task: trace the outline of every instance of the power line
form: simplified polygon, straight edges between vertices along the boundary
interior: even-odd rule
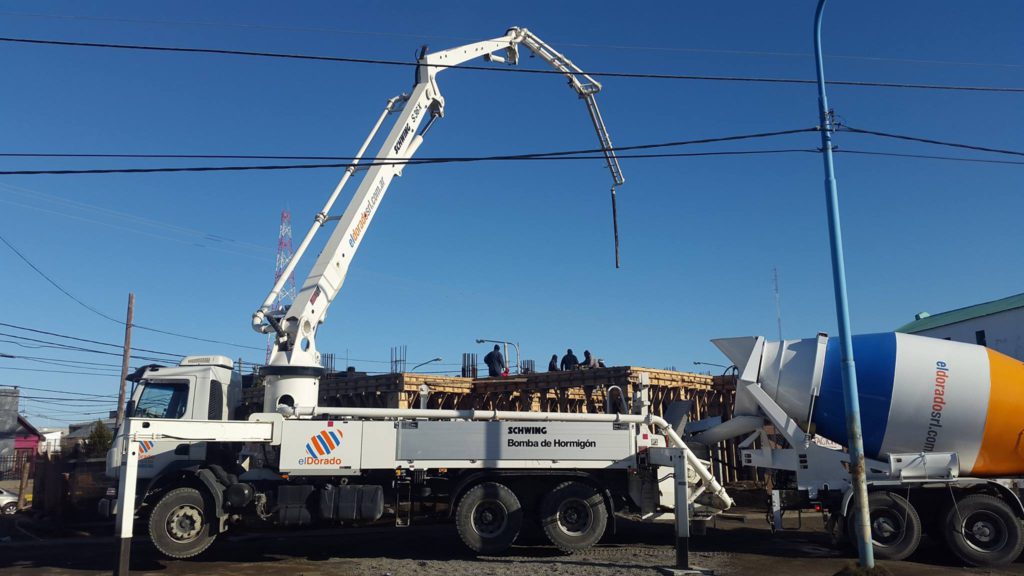
[[[66,345],[28,337],[0,332],[0,335],[12,337],[24,340],[46,344],[52,344],[35,347],[27,345],[21,342],[9,340],[0,340],[0,341],[13,344],[21,347],[32,348],[52,348],[60,350],[98,354],[122,357],[124,353],[117,353],[91,349],[82,347]],[[179,360],[174,360],[138,355],[132,355],[132,359],[156,362],[176,362]]]
[[[0,12],[0,15],[10,16],[124,23],[215,27],[296,32],[307,32],[367,36],[426,39],[437,39],[457,41],[474,41],[479,39],[460,36],[434,35],[316,27],[285,26],[229,22],[166,20],[32,13]],[[812,53],[684,47],[667,47],[573,42],[555,40],[560,46],[640,51],[705,53],[735,55],[748,55],[786,57],[809,57]],[[859,55],[825,54],[826,58],[920,64],[932,64],[1020,68],[1019,64],[882,57]]]
[[[577,149],[481,156],[437,157],[422,157],[417,159],[361,158],[361,162],[387,162],[394,164],[456,162],[491,160],[514,160],[553,157],[576,156],[584,154],[597,154],[606,152],[604,148]],[[616,152],[657,149],[683,146],[768,138],[817,131],[817,126],[790,129],[683,140],[639,144],[613,147]],[[359,158],[347,156],[258,155],[200,154],[102,154],[94,157],[131,158],[173,158],[196,159],[251,159],[340,160],[344,161],[359,160]],[[38,153],[40,156],[77,156],[77,154],[51,153]],[[37,153],[8,153],[12,155],[33,154]],[[359,167],[365,167],[369,164],[360,163]],[[337,165],[343,168],[349,164]]]
[[[37,402],[25,407],[34,410],[46,410],[47,412],[67,414],[108,414],[111,410],[95,411],[90,411],[97,406],[83,406],[76,410],[64,410],[50,407],[59,404],[41,402]]]
[[[18,397],[23,399],[44,400],[57,400],[66,401],[71,400],[67,398],[47,396],[27,396],[18,394],[14,394],[0,390],[0,396],[11,397]],[[82,398],[80,399],[74,399],[74,401],[79,402],[102,403],[108,404],[111,403],[116,403],[116,400],[106,400]]]
[[[1001,160],[976,158],[965,158],[949,156],[902,153],[871,151],[836,148],[834,152],[839,153],[877,156],[906,158],[950,161],[976,163],[998,164],[1011,165],[1024,165],[1024,161]]]
[[[308,170],[313,169],[344,168],[351,166],[367,167],[375,165],[425,165],[442,163],[432,161],[427,162],[411,160],[376,164],[363,163],[359,164],[304,164],[236,166],[177,167],[62,170],[46,170],[0,171],[0,175],[75,175],[196,172]],[[790,148],[783,149],[747,150],[681,153],[635,154],[617,154],[619,159],[656,159],[727,156],[750,156],[801,153],[820,154],[820,150],[815,148]],[[1002,164],[1024,164],[1024,162],[1004,161],[975,158],[964,158],[945,156],[892,153],[877,151],[859,151],[836,148],[835,152],[841,152],[871,155],[967,162]],[[455,159],[446,159],[443,163],[463,163],[482,161],[512,160],[519,161],[541,161],[606,160],[605,156],[562,156],[558,157]],[[985,150],[981,148],[964,146],[966,148]],[[1001,153],[1014,154],[1018,153],[1005,151]]]
[[[66,290],[37,267],[0,234],[0,240],[27,264],[31,268],[61,292],[83,307],[108,320],[112,321],[121,325],[125,325],[125,322],[112,317],[98,310],[82,301]],[[132,324],[134,328],[192,340],[201,341],[257,350],[261,350],[261,348],[223,341],[192,336],[135,324]]]
[[[19,389],[48,392],[53,392],[71,395],[73,395],[116,399],[118,395],[108,395],[85,393],[43,388],[16,385],[11,387]]]
[[[0,183],[0,187],[5,192],[21,196],[32,203],[19,203],[5,194],[0,196],[0,202],[114,228],[123,232],[135,224],[134,233],[191,245],[197,243],[211,249],[255,259],[264,260],[271,257],[272,253],[267,246],[243,241],[218,234],[183,226],[178,223],[173,224],[97,205],[53,195],[8,183]],[[110,218],[127,220],[127,222],[111,222]],[[97,218],[91,213],[96,213],[104,218]]]
[[[17,355],[6,355],[12,358],[26,360],[53,362],[57,362],[79,366],[94,366],[106,368],[120,367],[121,364],[91,362],[78,360],[44,357],[40,357]]]
[[[37,267],[0,234],[0,240],[22,260],[31,268],[58,290],[83,307],[109,320],[117,322],[115,319],[103,313],[80,300],[62,287]]]
[[[144,51],[211,54],[329,62],[414,67],[421,66],[415,62],[382,59],[324,56],[302,54],[239,50],[102,43],[7,37],[0,37],[0,42],[77,47],[120,49]],[[667,74],[659,73],[639,73],[591,71],[584,73],[592,77],[670,80],[687,80],[786,84],[816,84],[816,80],[787,78]],[[1024,88],[972,86],[832,80],[826,84],[840,86],[982,92],[1011,93],[1024,93]],[[455,69],[528,74],[563,75],[559,70],[511,68],[495,68],[484,66],[430,64],[430,68]]]
[[[0,326],[3,326],[20,330],[83,342],[94,344],[114,347],[120,349],[124,345],[82,338],[23,326],[0,322]],[[148,349],[132,347],[132,351],[146,352],[177,357],[184,357],[184,355]],[[41,340],[35,340],[42,342]]]
[[[96,373],[77,371],[51,370],[45,369],[28,368],[12,367],[0,366],[0,370],[5,370],[22,371],[44,373],[51,373],[72,374],[84,376],[98,376],[107,377],[117,374],[109,373]]]
[[[893,139],[938,145],[964,149],[1019,156],[1024,156],[1024,152],[1020,151],[979,146],[975,145],[930,139],[921,137],[911,136],[857,128],[843,125],[841,131],[864,134]]]
[[[427,165],[445,163],[466,163],[500,160],[491,158],[479,159],[452,159],[441,161],[428,161],[416,160],[372,163],[348,164],[341,163],[272,165],[181,167],[86,169],[0,171],[0,175],[77,175],[155,173],[216,172],[249,171],[278,171],[346,168],[352,166],[366,167],[388,165]],[[801,152],[816,152],[811,149],[777,149],[767,150],[724,151],[717,152],[626,155],[617,154],[618,159],[646,159],[682,157],[756,155]],[[597,160],[606,161],[605,156],[566,156],[560,157],[510,158],[501,160],[533,161],[556,160],[562,161],[581,160]]]
[[[0,175],[59,175],[82,174],[141,173],[232,171],[263,170],[287,170],[359,167],[363,168],[386,165],[416,165],[450,163],[466,163],[490,161],[565,160],[606,160],[603,149],[584,149],[485,156],[459,157],[440,157],[413,159],[369,159],[359,164],[345,163],[227,166],[128,168],[66,170],[36,170],[0,171]],[[815,127],[677,141],[624,146],[615,148],[618,158],[655,158],[712,155],[731,155],[777,153],[762,150],[691,154],[683,153],[656,155],[636,155],[620,154],[624,151],[646,150],[693,145],[728,142],[775,137],[817,131]]]

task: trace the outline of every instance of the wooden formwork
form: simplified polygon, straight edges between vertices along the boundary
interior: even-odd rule
[[[426,408],[435,409],[458,409],[471,407],[472,380],[467,378],[407,373],[397,373],[361,377],[325,378],[320,382],[320,401],[323,406],[394,408],[420,408],[420,387],[426,385],[430,390]]]
[[[604,413],[606,396],[617,406],[619,402],[618,390],[627,399],[631,398],[643,375],[647,376],[652,413],[662,416],[668,404],[678,400],[694,400],[692,417],[702,417],[708,413],[709,402],[714,397],[711,376],[629,366],[582,370],[536,373],[513,377],[484,378],[472,381],[476,408],[567,412]]]
[[[420,408],[420,386],[426,384],[430,389],[427,406],[432,409],[460,409],[472,407],[472,379],[410,373],[401,373],[366,376],[345,376],[342,372],[340,376],[330,374],[320,380],[318,402],[320,406],[331,407]],[[242,399],[244,406],[253,407],[250,412],[263,408],[263,386],[244,389]]]

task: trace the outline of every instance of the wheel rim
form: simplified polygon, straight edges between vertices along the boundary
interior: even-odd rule
[[[502,534],[508,522],[508,512],[505,506],[500,502],[496,500],[487,500],[478,504],[473,511],[473,528],[476,533],[485,538],[492,538]]]
[[[190,505],[181,505],[172,510],[168,516],[166,524],[166,532],[174,541],[185,543],[196,539],[200,534],[204,526],[202,511],[197,507]]]
[[[872,519],[871,532],[873,541],[876,545],[883,546],[891,546],[896,544],[902,539],[905,529],[905,525],[902,516],[893,511],[883,510],[876,514]]]
[[[593,514],[589,504],[584,500],[576,498],[570,498],[561,502],[558,508],[557,515],[557,524],[561,531],[569,535],[578,536],[587,533],[592,526],[594,521]]]
[[[989,553],[1004,549],[1009,539],[1008,530],[1004,520],[997,515],[989,511],[976,511],[964,518],[959,530],[963,536],[966,543],[972,548],[981,552]]]

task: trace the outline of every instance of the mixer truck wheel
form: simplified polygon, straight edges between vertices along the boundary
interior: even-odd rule
[[[608,512],[602,495],[596,488],[580,482],[568,481],[559,485],[546,495],[541,504],[541,524],[548,539],[563,552],[570,553],[587,549],[597,543],[603,535],[607,526]]]
[[[979,494],[967,496],[955,503],[946,514],[944,535],[949,547],[960,559],[969,564],[977,566],[995,566],[1008,564],[1016,560],[1024,548],[1024,533],[1020,521],[1006,502],[994,496]]]
[[[869,494],[869,507],[872,542],[875,556],[882,559],[893,560],[901,560],[907,558],[918,548],[922,535],[922,526],[920,518],[916,510],[905,498],[890,492],[874,492]],[[852,543],[856,542],[855,514],[852,508],[848,517],[847,531]]]
[[[472,550],[481,554],[495,554],[503,552],[509,548],[519,533],[523,520],[523,512],[521,504],[515,493],[503,484],[492,482],[484,482],[473,487],[464,494],[459,501],[456,511],[456,528],[463,542]]]
[[[194,488],[182,487],[170,491],[163,495],[151,512],[149,520],[149,533],[153,543],[160,552],[169,557],[182,559],[195,556],[206,550],[216,538],[216,533],[212,533],[209,517],[206,513],[207,506],[201,493]]]

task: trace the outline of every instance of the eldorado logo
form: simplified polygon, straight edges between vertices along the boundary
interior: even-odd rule
[[[332,430],[326,429],[312,436],[305,447],[309,456],[299,459],[299,465],[340,465],[342,462],[340,458],[334,457],[327,457],[340,445],[343,435],[340,430]]]
[[[155,444],[153,441],[138,441],[139,449],[139,459],[141,460],[149,457],[153,455],[148,453],[154,448]]]

